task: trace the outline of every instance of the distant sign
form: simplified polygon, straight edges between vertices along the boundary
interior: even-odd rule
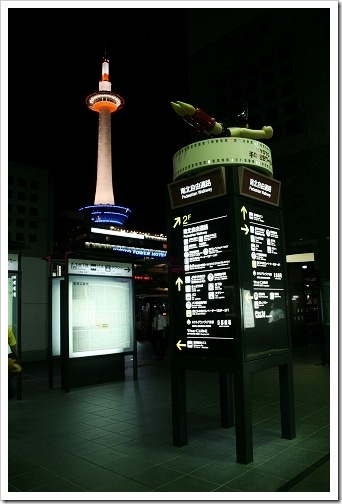
[[[280,181],[267,177],[241,166],[239,169],[240,187],[240,194],[265,202],[278,206],[279,206],[280,196]]]
[[[220,167],[215,169],[204,172],[196,176],[169,184],[169,190],[170,200],[172,208],[176,208],[220,196],[226,193],[226,187],[224,175],[222,167]]]
[[[111,262],[76,258],[69,258],[68,263],[68,274],[90,275],[111,276],[132,277],[132,263]]]
[[[10,253],[8,255],[8,271],[18,271],[19,267],[19,263],[18,254],[14,254]]]

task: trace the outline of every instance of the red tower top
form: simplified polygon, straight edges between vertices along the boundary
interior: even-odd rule
[[[123,107],[124,101],[122,97],[115,93],[111,93],[111,83],[109,79],[109,60],[104,56],[102,63],[102,78],[99,82],[99,91],[90,95],[86,99],[86,105],[92,110],[96,112],[100,112],[102,110],[106,110],[112,113],[118,110]]]

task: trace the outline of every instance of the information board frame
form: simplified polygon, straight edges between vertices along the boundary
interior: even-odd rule
[[[22,345],[21,342],[21,281],[22,277],[21,266],[21,253],[8,252],[8,301],[7,306],[8,326],[11,327],[16,339],[17,351],[20,358],[21,356]],[[22,400],[22,375],[20,372],[16,377],[16,394],[17,400]],[[7,351],[10,351],[9,347]]]
[[[61,311],[61,283],[64,279],[64,276],[59,277],[50,277],[50,288],[51,310],[51,319],[50,324],[51,340],[50,347],[51,357],[59,357],[61,354],[61,319],[60,315]]]
[[[65,267],[66,273],[60,281],[60,293],[61,297],[60,310],[61,350],[61,379],[62,387],[68,393],[72,387],[77,387],[96,384],[125,379],[125,358],[128,354],[133,356],[133,379],[137,380],[137,346],[134,328],[135,315],[133,275],[133,264],[129,262],[122,262],[114,260],[82,255],[74,257],[68,257]],[[124,311],[121,316],[121,327],[125,325],[125,335],[127,344],[118,344],[120,333],[113,324],[119,319],[115,317],[120,309]],[[119,285],[123,286],[126,294],[118,302],[118,297],[123,291],[115,293]],[[117,310],[113,317],[111,313],[112,309]],[[82,340],[84,328],[86,337]],[[109,320],[102,319],[105,314]],[[112,303],[117,303],[115,308]],[[77,342],[73,337],[78,337]]]
[[[132,264],[127,262],[107,261],[102,260],[70,257],[68,261],[68,273],[67,277],[68,287],[68,357],[72,359],[122,353],[131,353],[134,349],[134,305],[133,268]]]
[[[134,303],[132,282],[131,278],[81,275],[69,275],[69,358],[76,358],[132,352],[134,344],[134,327],[133,323],[134,317]]]

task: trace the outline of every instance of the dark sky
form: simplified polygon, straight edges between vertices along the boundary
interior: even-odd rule
[[[190,132],[186,126],[175,114],[170,104],[171,99],[187,101],[185,32],[183,22],[183,9],[173,8],[152,9],[148,8],[105,9],[93,8],[8,8],[8,23],[9,160],[48,169],[55,175],[55,211],[74,210],[94,201],[96,176],[98,115],[87,108],[85,102],[87,95],[97,91],[105,47],[109,59],[112,90],[125,98],[125,107],[112,116],[112,154],[115,203],[132,208],[132,216],[126,227],[163,232],[165,227],[165,197],[167,184],[172,182],[172,157],[177,150],[190,142]]]

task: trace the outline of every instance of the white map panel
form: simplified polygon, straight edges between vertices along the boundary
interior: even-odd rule
[[[132,294],[132,283],[130,279],[86,276],[69,276],[69,357],[79,357],[123,352],[132,350],[133,338],[133,317]]]

